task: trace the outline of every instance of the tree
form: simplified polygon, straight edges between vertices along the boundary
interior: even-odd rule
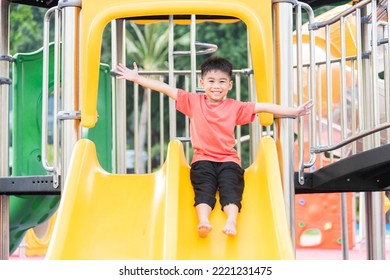
[[[42,47],[43,33],[43,22],[44,16],[47,10],[43,8],[34,7],[25,5],[11,3],[10,8],[10,53],[13,54],[23,52],[32,52]]]

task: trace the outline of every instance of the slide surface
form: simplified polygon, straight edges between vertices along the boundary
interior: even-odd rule
[[[189,167],[185,159],[181,142],[173,139],[169,145],[167,159],[163,166],[156,173],[137,175],[131,174],[125,175],[111,174],[103,170],[98,163],[94,143],[86,139],[80,140],[76,145],[73,155],[52,238],[46,258],[51,259],[166,259],[200,260],[215,259],[294,259],[294,254],[286,216],[275,143],[272,138],[266,137],[259,141],[259,151],[253,164],[245,170],[245,178],[246,184],[243,199],[243,207],[238,219],[238,234],[234,237],[225,236],[221,231],[225,221],[225,217],[218,203],[211,215],[212,231],[207,238],[199,238],[196,230],[197,220],[193,202],[193,192],[189,177]]]

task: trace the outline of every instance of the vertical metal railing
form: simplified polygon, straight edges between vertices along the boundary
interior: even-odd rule
[[[168,79],[170,87],[175,85],[174,72],[174,26],[173,15],[169,15],[169,44],[168,49],[169,47],[168,54],[169,77]],[[170,123],[169,130],[170,139],[172,139],[176,137],[176,133],[177,129],[176,124],[176,116],[175,105],[174,100],[169,99],[169,119]]]
[[[59,185],[59,151],[59,132],[57,116],[59,109],[60,75],[60,41],[61,31],[60,33],[61,12],[57,7],[53,7],[46,12],[44,19],[43,42],[42,88],[42,137],[41,142],[42,160],[42,164],[45,170],[53,174],[53,185],[56,189]],[[53,95],[54,99],[53,118],[53,162],[51,166],[48,161],[48,119],[49,75],[49,48],[50,40],[49,36],[50,30],[50,22],[53,15],[54,15],[55,26],[54,29],[55,33],[54,38],[54,86]]]
[[[317,27],[314,20],[314,13],[310,6],[305,3],[297,2],[295,9],[297,15],[302,15],[302,10],[303,8],[309,17],[308,32],[309,41],[308,45],[309,49],[309,67],[302,64],[303,58],[302,41],[302,33],[301,35],[302,24],[301,17],[296,16],[296,33],[297,31],[296,39],[297,51],[296,55],[297,59],[297,67],[298,99],[299,104],[303,103],[303,87],[302,89],[303,77],[302,75],[304,67],[307,69],[308,74],[306,77],[307,85],[307,98],[311,100],[316,104],[316,78],[315,55],[315,40],[314,31]],[[298,122],[298,141],[299,145],[298,156],[299,154],[298,180],[302,185],[304,182],[304,169],[312,167],[316,160],[316,155],[310,151],[310,157],[308,162],[305,162],[304,147],[304,129],[305,123],[301,118]],[[308,121],[308,143],[316,143],[316,106],[313,106],[312,112]]]
[[[275,102],[281,105],[290,107],[293,106],[293,40],[292,36],[293,18],[292,14],[293,6],[290,2],[274,1],[273,7],[274,25],[274,40],[275,62]],[[293,243],[295,245],[295,207],[294,203],[295,199],[294,176],[294,128],[292,119],[282,118],[275,121],[274,131],[276,140],[279,144],[277,146],[279,157],[279,163],[281,167],[281,177],[284,193],[284,199],[286,206],[286,213]]]
[[[9,129],[9,84],[0,84],[0,131],[1,135],[0,140],[0,177],[5,177],[9,175]],[[0,195],[0,260],[8,259],[9,255],[9,197],[6,195]],[[5,1],[0,1],[0,56],[8,56],[9,50],[9,16],[10,2],[7,0]],[[0,61],[0,78],[8,79],[9,75],[9,61]]]
[[[389,84],[388,63],[388,39],[379,37],[377,28],[383,28],[383,34],[387,33],[388,38],[389,34],[387,27],[387,18],[380,21],[379,27],[377,15],[387,1],[366,0],[355,3],[331,18],[321,22],[315,22],[310,9],[304,4],[297,3],[297,18],[301,16],[299,6],[304,7],[309,16],[309,21],[305,35],[310,38],[304,42],[311,51],[314,45],[325,53],[314,61],[312,55],[306,64],[301,62],[300,53],[303,47],[297,46],[297,54],[296,77],[298,100],[302,99],[302,80],[306,67],[308,72],[306,94],[311,98],[316,97],[314,119],[311,123],[317,123],[317,130],[308,129],[309,136],[307,140],[312,153],[320,153],[329,152],[328,156],[321,155],[318,167],[334,162],[338,158],[344,158],[356,153],[371,149],[389,142],[389,132],[383,133],[381,138],[378,131],[389,127],[388,110],[390,103],[388,93]],[[384,259],[383,242],[383,232],[384,219],[381,194],[365,193],[365,220],[367,224],[368,259]],[[347,205],[346,194],[342,193],[340,197],[343,249],[343,258],[348,259],[348,239],[346,207]],[[310,167],[313,162],[303,163],[305,152],[303,143],[304,131],[300,125],[299,130],[299,182],[304,183],[304,169]],[[383,48],[384,82],[378,81],[378,47],[381,43]],[[299,18],[297,20],[296,41],[298,45],[302,43]],[[340,34],[337,38],[331,37],[336,31]],[[316,80],[312,79],[315,74],[319,75]],[[312,86],[315,80],[318,88]],[[322,112],[327,112],[325,117]],[[380,84],[384,85],[381,90]],[[339,152],[333,151],[337,148]]]
[[[81,22],[81,0],[69,0],[67,1],[60,1],[58,6],[61,10],[62,18],[62,59],[62,68],[61,105],[61,111],[57,114],[57,119],[60,123],[61,127],[60,131],[61,151],[61,164],[59,173],[61,176],[61,187],[65,186],[65,182],[70,161],[74,146],[81,136],[80,116],[79,105],[79,88],[80,84],[78,67],[79,68],[79,38]]]
[[[126,174],[126,100],[126,82],[123,80],[119,80],[114,78],[113,82],[115,93],[117,94],[112,94],[113,120],[112,119],[113,135],[113,160],[112,164],[114,173],[122,174]],[[117,19],[111,22],[112,30],[111,34],[112,38],[112,65],[116,65],[119,63],[126,64],[125,57],[126,48],[125,41],[125,19]]]

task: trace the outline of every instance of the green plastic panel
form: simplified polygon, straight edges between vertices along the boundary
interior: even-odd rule
[[[13,83],[12,92],[13,96],[12,107],[13,112],[12,125],[13,134],[12,143],[12,176],[44,175],[48,174],[42,166],[41,157],[42,89],[42,77],[43,53],[42,49],[32,53],[15,55],[15,61],[13,65]],[[23,196],[10,196],[10,253],[17,249],[27,230],[36,226],[50,218],[56,210],[59,204],[60,196],[52,195],[27,195]],[[99,121],[96,126],[88,131],[87,137],[96,143],[99,160],[101,164],[107,171],[111,171],[112,124],[111,107],[111,85],[110,70],[108,65],[100,65],[98,110],[99,114]],[[53,64],[54,52],[53,44],[49,50],[49,92],[53,91],[53,76],[54,68]]]

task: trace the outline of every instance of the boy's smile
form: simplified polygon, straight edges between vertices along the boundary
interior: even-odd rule
[[[232,88],[233,82],[228,74],[222,71],[218,70],[213,70],[208,72],[204,75],[200,81],[201,86],[204,88],[207,97],[210,103],[216,103],[220,102],[225,99],[228,92]]]

